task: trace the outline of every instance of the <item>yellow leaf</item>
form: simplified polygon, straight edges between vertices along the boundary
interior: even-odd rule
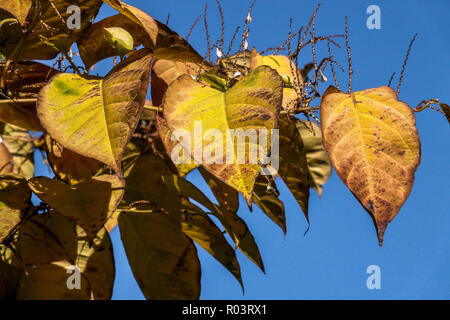
[[[93,79],[85,78],[75,74],[57,74],[48,85],[43,88],[39,94],[37,112],[42,124],[51,137],[65,147],[86,157],[95,159],[110,166],[117,172],[121,172],[120,165],[124,149],[136,127],[145,102],[145,98],[149,83],[149,77],[152,55],[146,48],[136,52],[114,68],[104,79]]]
[[[271,55],[263,56],[258,53],[254,47],[251,54],[251,68],[252,70],[259,66],[264,65],[268,66],[276,70],[282,78],[284,82],[283,97],[283,110],[289,111],[295,107],[295,102],[298,98],[298,95],[294,85],[297,80],[303,85],[303,79],[296,67],[294,63],[286,56],[282,55]]]
[[[324,94],[321,101],[321,118],[324,143],[334,167],[339,176],[373,218],[376,225],[380,247],[382,244],[386,227],[396,215],[410,194],[414,180],[414,174],[419,164],[421,155],[419,135],[415,126],[415,118],[411,109],[406,103],[399,101],[395,92],[390,87],[380,87],[346,94],[330,86]]]
[[[0,144],[0,175],[12,172],[14,167],[13,159],[11,154],[4,143],[2,141]]]
[[[271,129],[275,128],[281,105],[282,95],[282,82],[278,74],[272,68],[261,66],[235,84],[232,88],[224,92],[203,85],[186,75],[181,76],[170,85],[166,92],[163,104],[164,108],[164,116],[171,131],[182,129],[190,133],[191,137],[195,138],[195,130],[196,124],[201,123],[203,130],[213,129],[222,134],[221,139],[216,138],[213,142],[210,141],[211,137],[203,136],[200,144],[208,150],[215,151],[212,163],[207,163],[198,158],[199,156],[195,149],[191,147],[192,141],[182,141],[181,143],[184,149],[190,152],[192,157],[210,172],[243,194],[249,206],[251,206],[251,196],[255,180],[259,173],[261,168],[260,164],[252,164],[248,158],[250,146],[249,139],[237,139],[237,143],[229,143],[235,147],[227,147],[227,140],[233,140],[231,129],[245,134],[250,131],[266,130],[267,134],[267,148],[270,148]],[[257,150],[260,146],[256,142],[255,146]],[[240,150],[246,151],[241,155]]]
[[[157,42],[157,38],[159,30],[157,22],[153,18],[143,11],[139,9],[125,3],[119,0],[102,0],[134,22],[141,26],[146,32],[149,36],[155,45]]]

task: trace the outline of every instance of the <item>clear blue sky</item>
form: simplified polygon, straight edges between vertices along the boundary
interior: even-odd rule
[[[450,299],[450,211],[448,207],[450,168],[450,128],[445,118],[435,111],[429,110],[416,115],[422,146],[422,160],[411,195],[397,216],[387,229],[383,247],[379,248],[373,222],[334,172],[325,187],[322,199],[313,190],[310,201],[311,230],[303,237],[307,224],[299,207],[282,182],[277,182],[286,208],[288,233],[286,237],[257,207],[251,214],[244,204],[238,212],[247,222],[259,246],[266,268],[266,276],[238,251],[237,255],[240,262],[246,291],[245,296],[234,278],[217,262],[199,247],[199,253],[202,266],[202,299],[441,299]],[[399,74],[409,42],[414,33],[419,33],[409,60],[399,99],[414,107],[422,99],[437,98],[450,103],[450,27],[448,23],[450,4],[449,0],[409,1],[337,1],[323,1],[317,17],[317,34],[344,33],[344,16],[348,15],[354,73],[353,91],[386,85],[392,72]],[[278,45],[287,38],[289,18],[293,18],[295,28],[306,24],[317,3],[309,0],[282,0],[276,1],[258,0],[254,8],[249,43],[259,50]],[[144,10],[158,20],[165,21],[170,11],[171,15],[169,26],[184,37],[194,20],[203,10],[204,0],[136,0],[127,2]],[[130,271],[117,228],[112,232],[116,261],[116,278],[113,299],[144,299]],[[227,44],[237,24],[241,26],[250,3],[241,0],[222,0],[226,23]],[[366,29],[366,7],[376,3],[381,9],[381,30]],[[366,289],[366,268],[370,265],[379,265],[381,269],[381,290]],[[207,51],[201,22],[189,40],[202,55]],[[209,0],[210,31],[215,37],[220,27],[215,1]],[[202,186],[205,193],[214,199],[199,175],[195,171],[188,179]],[[346,67],[345,50],[335,51],[336,58]],[[116,12],[106,6],[101,11],[99,18]],[[310,62],[310,55],[305,51],[300,64]],[[347,84],[347,74],[339,74],[340,83]],[[107,71],[104,64],[99,63],[99,73]],[[49,174],[38,166],[38,174]],[[325,72],[326,77],[331,81],[331,73]]]

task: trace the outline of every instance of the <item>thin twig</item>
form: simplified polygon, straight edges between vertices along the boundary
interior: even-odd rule
[[[397,95],[399,94],[402,81],[404,73],[409,56],[412,45],[414,42],[418,34],[416,33],[413,37],[409,45],[406,56],[404,60],[404,62],[402,68],[397,89]]]
[[[390,87],[393,79],[396,73],[397,72],[393,72],[388,83],[389,88]]]
[[[353,73],[351,57],[349,42],[348,29],[348,18],[346,15],[345,20],[345,34],[347,53],[348,58],[349,74],[348,93],[350,93],[352,88],[352,79]]]
[[[202,16],[202,14],[200,14],[196,19],[192,25],[191,26],[185,39],[186,39],[187,42],[189,38],[193,31],[193,30],[201,18]]]
[[[221,35],[219,44],[219,48],[222,53],[223,51],[224,41],[225,31],[225,27],[224,16],[221,4],[220,5],[220,0],[216,0],[217,5],[218,7],[221,23]]]

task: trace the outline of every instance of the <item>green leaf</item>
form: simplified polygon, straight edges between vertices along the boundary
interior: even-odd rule
[[[13,158],[13,172],[23,177],[28,179],[34,176],[34,147],[32,141],[27,141],[27,139],[30,139],[30,135],[27,130],[11,125],[0,123],[0,133],[2,137],[3,142],[11,154]]]
[[[279,167],[278,174],[282,179],[291,192],[294,197],[301,208],[307,220],[309,221],[308,214],[308,207],[310,184],[310,178],[308,170],[307,161],[302,139],[294,122],[290,117],[285,114],[280,116],[278,124],[279,130]]]
[[[62,182],[45,177],[37,177],[29,180],[29,186],[38,197],[56,210],[81,227],[87,234],[89,240],[93,240],[106,221],[113,213],[119,204],[124,194],[124,180],[114,175],[102,175],[78,184],[74,188]]]
[[[207,146],[207,150],[214,150],[216,159],[209,163],[198,158],[199,156],[191,145],[193,141],[181,141],[183,148],[190,151],[192,157],[214,175],[243,194],[250,207],[253,187],[261,168],[259,163],[254,164],[249,162],[250,144],[254,145],[258,149],[259,145],[249,141],[250,139],[238,139],[233,148],[227,147],[226,141],[231,129],[239,130],[244,133],[250,129],[256,131],[274,129],[281,106],[282,94],[282,80],[272,68],[261,66],[235,84],[232,88],[224,92],[205,86],[186,75],[181,76],[170,85],[166,92],[163,103],[164,109],[164,116],[171,131],[182,129],[190,133],[191,137],[195,137],[195,129],[196,123],[201,122],[203,130],[213,129],[222,133],[221,139],[216,138],[211,142],[211,138],[204,135],[200,142],[203,147]],[[268,134],[267,147],[270,148],[270,134]],[[241,156],[243,164],[238,163]],[[244,150],[243,154],[239,154],[240,150]],[[234,160],[230,164],[229,158]]]
[[[200,283],[201,271],[196,249],[191,239],[183,233],[180,226],[175,225],[168,215],[160,212],[154,213],[123,213],[119,214],[119,226],[124,247],[133,273],[146,299],[198,299],[200,295]]]
[[[110,45],[114,48],[118,55],[122,57],[133,49],[133,42],[134,44],[133,38],[129,32],[124,29],[120,27],[110,27],[103,29],[105,37]]]
[[[15,226],[19,224],[27,208],[31,206],[31,192],[27,185],[27,181],[22,177],[12,174],[0,175],[0,242],[4,240],[4,239]]]
[[[152,56],[148,49],[142,49],[129,57],[117,66],[103,79],[94,79],[84,78],[75,74],[57,74],[49,84],[42,89],[39,96],[37,112],[43,126],[50,135],[54,139],[64,147],[84,156],[95,159],[112,167],[117,172],[121,172],[120,163],[125,147],[136,127],[145,102],[145,97],[149,83],[149,75]]]
[[[264,213],[276,224],[281,228],[284,234],[286,234],[286,221],[284,204],[278,197],[275,183],[271,176],[265,176],[261,175],[257,178],[253,192],[253,200]]]
[[[297,119],[294,120],[302,138],[304,149],[306,154],[308,167],[311,180],[312,187],[317,190],[320,197],[322,194],[322,187],[330,177],[332,169],[331,168],[331,163],[323,144],[321,129],[318,125],[311,121],[304,121]]]
[[[226,80],[215,75],[210,73],[204,73],[200,75],[200,79],[210,85],[211,87],[212,88],[225,92],[227,88],[227,84]]]

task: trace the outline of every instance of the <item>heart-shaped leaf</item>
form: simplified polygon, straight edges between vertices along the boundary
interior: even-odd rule
[[[37,112],[42,124],[51,137],[64,147],[82,155],[102,162],[112,167],[116,172],[120,172],[120,163],[125,147],[136,127],[145,102],[145,97],[149,83],[149,75],[152,56],[148,49],[143,49],[130,56],[116,67],[103,79],[94,79],[84,78],[75,74],[57,74],[49,84],[42,89],[39,95]]]
[[[40,199],[78,225],[83,228],[87,234],[89,240],[93,240],[98,232],[104,225],[108,217],[110,217],[116,209],[122,199],[125,189],[124,180],[114,175],[101,175],[81,183],[74,187],[69,186],[63,182],[44,177],[38,177],[30,179],[29,186]]]
[[[211,129],[222,134],[221,139],[215,138],[214,142],[210,142],[211,137],[203,136],[200,142],[202,147],[207,146],[205,151],[215,152],[212,161],[202,161],[203,152],[200,156],[196,148],[192,148],[192,141],[181,141],[183,148],[190,153],[193,158],[220,179],[242,193],[249,206],[251,206],[251,197],[254,184],[261,168],[260,163],[252,164],[249,155],[251,143],[257,149],[263,149],[267,152],[270,147],[271,129],[275,128],[281,105],[282,95],[282,82],[275,70],[265,66],[261,66],[238,82],[229,91],[223,92],[203,85],[186,75],[181,76],[170,85],[166,92],[163,103],[164,109],[164,115],[169,129],[173,132],[178,129],[189,133],[191,137],[195,137],[196,132],[195,128],[200,123],[204,131]],[[236,134],[248,132],[255,133],[262,129],[267,135],[267,149],[251,139],[237,139],[237,143],[232,142],[227,145],[226,140],[233,139],[231,128]]]
[[[381,87],[355,92],[349,94],[341,92],[330,86],[321,99],[321,120],[324,143],[334,167],[338,175],[373,218],[376,225],[380,247],[383,242],[385,229],[399,211],[411,191],[414,180],[414,174],[419,164],[421,155],[419,136],[415,124],[415,118],[411,109],[406,103],[399,101],[395,92],[390,87]]]
[[[33,0],[4,0],[0,5],[0,9],[6,10],[7,11],[13,15],[20,23],[23,27],[25,25],[26,19],[29,11],[32,5]]]

